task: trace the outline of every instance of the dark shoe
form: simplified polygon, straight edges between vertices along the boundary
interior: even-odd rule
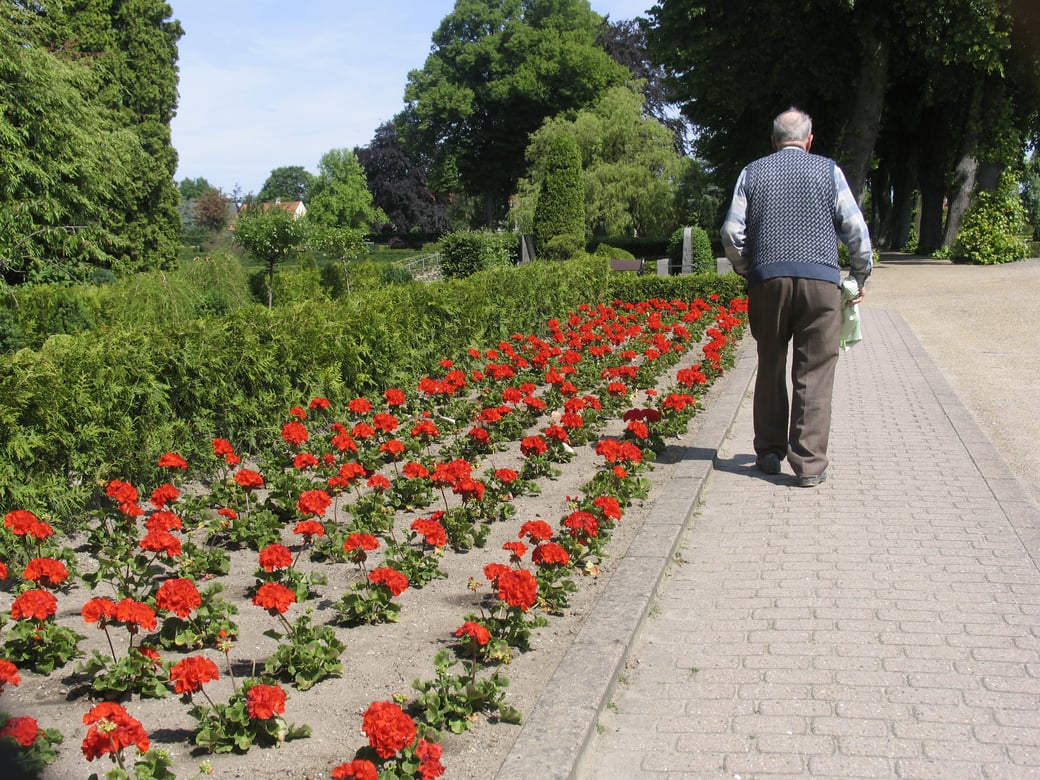
[[[781,459],[775,453],[768,453],[758,457],[756,461],[757,468],[765,474],[774,475],[781,473]]]
[[[799,487],[808,488],[812,488],[817,486],[826,481],[827,476],[826,472],[816,475],[807,475],[798,477],[798,483]]]

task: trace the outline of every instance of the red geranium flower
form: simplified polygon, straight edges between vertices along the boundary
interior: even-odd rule
[[[304,536],[305,541],[309,542],[312,537],[321,537],[325,535],[325,530],[323,524],[315,520],[306,520],[296,524],[293,530],[294,533]]]
[[[503,549],[510,552],[511,560],[515,562],[523,558],[527,551],[527,546],[519,541],[510,541],[503,544]]]
[[[288,547],[284,545],[276,543],[272,543],[259,552],[259,565],[265,570],[269,572],[290,567],[292,564],[292,554]]]
[[[40,732],[37,722],[34,718],[27,716],[11,717],[0,730],[0,738],[9,737],[13,739],[24,747],[31,747],[35,742]]]
[[[362,728],[368,739],[370,745],[382,759],[390,759],[397,755],[400,751],[414,743],[416,738],[416,728],[413,720],[395,703],[388,701],[373,702],[364,714]]]
[[[155,602],[157,607],[166,611],[171,612],[181,618],[185,618],[201,605],[202,601],[201,595],[192,581],[185,578],[174,578],[164,581],[156,593]]]
[[[382,567],[376,569],[369,573],[368,578],[373,584],[382,585],[386,586],[394,597],[398,596],[406,590],[408,586],[408,580],[406,576],[394,569],[387,567]]]
[[[0,659],[0,692],[2,692],[4,685],[9,684],[16,686],[20,684],[21,680],[17,666],[13,663],[5,659]]]
[[[307,414],[306,410],[301,407],[297,405],[292,407],[289,411],[290,416],[295,418],[299,420],[304,420],[307,418]]]
[[[102,702],[91,709],[83,718],[84,724],[91,725],[82,744],[82,750],[87,760],[91,761],[104,755],[118,753],[130,745],[135,745],[140,753],[148,752],[150,745],[149,738],[141,723],[129,715],[121,705],[111,702]]]
[[[352,414],[361,415],[368,414],[372,409],[372,404],[367,398],[359,397],[348,402],[347,407]]]
[[[510,484],[516,481],[519,476],[515,470],[507,468],[499,468],[494,472],[494,476],[503,484]]]
[[[484,626],[478,623],[471,621],[466,621],[455,633],[455,637],[469,637],[479,645],[486,645],[490,640],[491,636],[489,630]]]
[[[103,620],[114,619],[116,612],[116,604],[109,599],[102,597],[95,597],[87,601],[81,609],[81,614],[86,623],[96,623]]]
[[[52,594],[42,589],[32,589],[24,592],[14,599],[11,609],[11,615],[14,620],[31,619],[42,621],[55,614],[57,606],[57,598]]]
[[[129,483],[117,480],[112,480],[106,487],[106,495],[116,501],[119,505],[119,511],[130,517],[136,517],[144,514],[144,511],[138,504],[139,495],[137,490]]]
[[[413,479],[425,479],[430,476],[430,472],[423,464],[413,461],[412,461],[402,466],[402,473],[406,478]]]
[[[420,760],[420,769],[421,780],[434,780],[444,774],[445,768],[441,762],[443,748],[439,744],[428,742],[421,737],[417,742],[415,749],[416,755]]]
[[[68,570],[63,562],[49,557],[33,558],[27,565],[23,573],[23,578],[43,587],[56,587],[68,578]]]
[[[392,407],[405,405],[406,401],[406,396],[404,392],[397,388],[390,388],[384,392],[384,400],[386,401],[387,405]]]
[[[180,518],[174,513],[167,511],[159,511],[152,514],[145,522],[145,527],[148,532],[167,532],[181,529],[183,524]]]
[[[379,544],[375,536],[365,533],[357,533],[356,532],[348,535],[344,543],[344,549],[347,553],[359,550],[369,551],[377,549]]]
[[[296,422],[286,423],[282,428],[281,435],[284,441],[290,445],[298,447],[305,443],[309,438],[309,434],[306,428],[302,423]]]
[[[521,452],[526,457],[544,454],[548,448],[544,439],[539,435],[525,437],[521,442]]]
[[[373,427],[377,430],[390,434],[394,432],[398,426],[399,422],[396,417],[388,413],[377,413],[373,419]]]
[[[552,538],[553,534],[551,526],[543,520],[535,520],[523,523],[518,534],[518,538],[528,537],[532,542],[543,541]]]
[[[293,467],[300,470],[317,466],[319,462],[317,457],[310,453],[301,452],[295,455],[293,461]]]
[[[327,410],[330,406],[330,400],[324,397],[317,396],[312,399],[309,404],[309,408],[312,410]]]
[[[158,461],[158,467],[178,468],[187,471],[188,465],[185,459],[177,453],[171,452],[167,452],[160,457]]]
[[[158,509],[164,509],[168,504],[176,501],[179,497],[179,490],[173,485],[169,483],[164,483],[153,490],[150,499],[150,503]]]
[[[509,569],[498,576],[497,585],[499,598],[510,606],[519,608],[523,611],[530,609],[535,603],[537,595],[537,581],[530,571],[523,569]]]
[[[257,684],[250,688],[246,695],[247,707],[250,718],[257,720],[266,720],[285,712],[286,693],[279,685],[271,685]]]
[[[264,480],[261,474],[255,471],[244,468],[234,474],[234,479],[237,484],[245,490],[249,490],[259,488],[264,486]]]
[[[511,571],[510,567],[504,564],[496,563],[488,563],[483,570],[484,576],[494,585],[502,574]]]
[[[290,605],[296,602],[296,596],[293,590],[278,583],[264,583],[258,589],[253,599],[253,604],[261,607],[271,612],[276,612],[283,614],[287,611]]]
[[[433,547],[443,547],[447,544],[446,531],[441,523],[431,518],[420,518],[413,521],[410,528],[424,537],[425,543]]]
[[[150,531],[139,541],[139,545],[143,550],[160,553],[163,553],[171,557],[176,557],[180,555],[182,551],[181,542],[171,534],[165,531]]]
[[[535,547],[532,553],[532,561],[539,565],[568,565],[570,562],[570,557],[566,550],[560,545],[554,542],[546,542]]]
[[[367,760],[355,760],[339,765],[331,770],[330,777],[334,780],[378,780],[378,770],[374,763]]]
[[[174,682],[175,692],[179,694],[191,693],[200,689],[203,683],[219,679],[219,672],[215,663],[211,660],[202,656],[192,656],[182,660],[170,669],[170,680]]]
[[[304,491],[300,497],[297,504],[297,508],[303,516],[320,516],[324,515],[331,503],[331,498],[327,492],[320,489]]]
[[[157,625],[157,619],[154,610],[148,605],[130,598],[124,598],[115,605],[114,619],[129,626],[150,631],[155,629]]]

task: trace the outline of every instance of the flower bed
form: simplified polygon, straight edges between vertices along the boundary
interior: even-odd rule
[[[392,387],[377,401],[359,397],[337,411],[322,397],[291,409],[281,430],[284,450],[269,462],[255,463],[222,438],[213,442],[213,461],[197,468],[217,476],[202,487],[188,481],[190,463],[170,452],[159,461],[170,479],[146,491],[118,479],[105,485],[105,508],[91,516],[77,539],[57,539],[48,524],[23,508],[7,513],[0,550],[9,574],[0,674],[10,687],[4,709],[20,713],[0,730],[32,769],[57,761],[63,777],[88,773],[97,758],[139,777],[194,773],[260,746],[282,746],[276,759],[251,767],[249,775],[303,776],[330,770],[333,777],[438,777],[469,730],[485,722],[517,723],[523,715],[508,698],[506,667],[518,668],[602,566],[612,534],[628,509],[647,495],[653,454],[690,424],[699,394],[726,368],[744,320],[744,301],[657,301],[582,308],[551,324],[547,339],[526,335],[443,362],[443,374],[425,377],[410,394]],[[571,487],[565,476],[579,460],[588,479]],[[539,495],[554,480],[552,509]],[[540,516],[562,511],[555,523]]]

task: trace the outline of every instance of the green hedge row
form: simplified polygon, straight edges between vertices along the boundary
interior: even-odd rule
[[[410,393],[421,375],[438,371],[441,358],[459,356],[466,348],[492,346],[516,333],[545,333],[545,322],[582,304],[617,299],[688,298],[717,292],[727,300],[743,291],[736,276],[644,277],[608,271],[602,258],[570,263],[537,263],[483,272],[462,280],[397,286],[329,302],[306,303],[268,310],[258,304],[237,308],[222,316],[150,320],[134,325],[105,325],[83,334],[50,336],[38,351],[26,349],[0,357],[0,512],[22,507],[60,520],[71,518],[97,495],[98,486],[114,478],[145,484],[158,480],[157,458],[172,449],[197,463],[210,459],[212,438],[227,438],[242,452],[262,453],[276,439],[290,407],[321,394],[338,407],[350,398],[398,386]]]

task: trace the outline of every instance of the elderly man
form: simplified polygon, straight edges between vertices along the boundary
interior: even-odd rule
[[[872,251],[867,227],[842,171],[832,159],[808,153],[813,140],[810,116],[792,107],[774,119],[772,137],[774,152],[747,165],[740,174],[720,236],[733,269],[748,280],[750,330],[757,343],[758,367],[754,398],[754,447],[760,471],[777,475],[786,457],[801,487],[814,487],[826,479],[833,383],[839,351],[841,302],[838,239],[849,247],[851,271],[860,291],[848,306],[863,300],[863,288],[872,268]],[[791,378],[793,392],[789,403],[786,372],[788,343],[793,342]]]

